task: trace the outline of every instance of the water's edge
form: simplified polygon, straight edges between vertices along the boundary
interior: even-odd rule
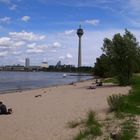
[[[65,78],[62,76],[64,73],[39,72],[35,73],[37,72],[26,73],[28,72],[23,73],[25,72],[0,72],[0,94],[4,94],[8,93],[19,92],[27,90],[41,89],[43,88],[54,87],[59,86],[68,85],[72,83],[82,82],[83,81],[93,79],[93,76],[84,74],[82,75],[70,73],[67,73],[67,75]]]

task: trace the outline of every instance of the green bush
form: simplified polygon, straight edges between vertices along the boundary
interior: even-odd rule
[[[107,101],[110,108],[110,111],[117,111],[121,110],[122,107],[124,107],[125,103],[123,99],[124,99],[125,95],[119,94],[117,95],[112,95],[107,98]]]

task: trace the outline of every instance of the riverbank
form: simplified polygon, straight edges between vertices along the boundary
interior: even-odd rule
[[[109,95],[121,93],[123,94],[127,94],[131,87],[121,87],[114,85],[110,84],[106,84],[101,87],[97,87],[96,89],[88,89],[89,86],[92,86],[93,80],[86,81],[69,85],[58,86],[39,89],[26,91],[17,92],[10,94],[0,94],[0,100],[6,104],[8,108],[13,108],[13,114],[9,115],[0,115],[0,135],[2,140],[40,140],[67,140],[71,139],[76,132],[67,128],[67,123],[72,120],[77,118],[85,116],[86,112],[89,110],[93,110],[98,113],[99,118],[103,119],[108,111],[108,107],[106,99]]]

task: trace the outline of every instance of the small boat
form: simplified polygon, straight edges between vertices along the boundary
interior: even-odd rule
[[[64,78],[67,76],[64,72],[63,77]]]

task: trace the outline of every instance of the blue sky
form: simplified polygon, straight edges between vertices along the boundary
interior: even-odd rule
[[[113,35],[118,32],[123,33],[125,28],[126,28],[133,32],[136,36],[140,42],[140,18],[139,14],[140,10],[140,0],[74,0],[11,0],[0,0],[0,60],[1,58],[0,65],[9,64],[25,64],[25,58],[29,57],[32,65],[40,65],[42,61],[47,61],[51,66],[51,64],[55,65],[60,59],[62,62],[62,64],[72,64],[77,66],[77,59],[78,39],[76,34],[76,30],[80,23],[85,31],[84,35],[82,39],[82,62],[84,66],[93,66],[96,58],[100,56],[102,52],[101,49],[104,37],[112,38]]]

